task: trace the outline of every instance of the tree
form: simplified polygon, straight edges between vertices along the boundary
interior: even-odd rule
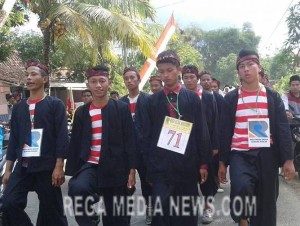
[[[233,53],[231,53],[226,57],[222,57],[217,63],[215,72],[213,75],[214,78],[218,79],[221,83],[222,84],[221,86],[229,85],[233,85],[235,86],[240,84],[237,73],[236,66],[236,61],[237,55]]]
[[[269,67],[271,78],[275,80],[279,80],[280,79],[288,74],[292,73],[293,69],[293,53],[288,49],[283,49],[270,60],[270,64]]]
[[[110,59],[111,42],[117,42],[130,44],[130,47],[138,48],[145,54],[151,53],[151,40],[144,29],[144,19],[148,18],[153,19],[155,11],[150,5],[148,1],[135,0],[129,1],[88,0],[82,1],[77,0],[71,1],[63,0],[59,1],[51,0],[31,0],[29,6],[30,10],[38,15],[40,19],[39,24],[43,34],[44,58],[44,63],[48,65],[50,60],[50,47],[54,49],[54,45],[64,39],[67,39],[68,43],[74,40],[78,43],[79,39],[83,48],[90,47],[93,51],[92,56],[96,57],[91,64],[102,63],[104,59]],[[77,49],[74,49],[66,55],[66,58],[71,58],[77,54]]]
[[[5,61],[10,55],[14,50],[13,46],[10,41],[12,37],[10,30],[11,27],[15,27],[24,24],[28,19],[28,15],[23,11],[25,10],[22,4],[11,4],[15,2],[16,1],[4,1],[0,0],[0,6],[3,10],[0,10],[0,62]]]
[[[169,50],[170,49],[174,49],[178,54],[180,58],[182,67],[183,66],[189,64],[193,64],[199,68],[199,70],[203,70],[203,64],[202,57],[199,51],[193,47],[189,41],[190,36],[186,36],[184,33],[176,32],[171,39],[168,45]]]
[[[300,2],[298,2],[298,3],[291,7],[290,7],[289,11],[289,15],[287,18],[288,34],[288,38],[286,41],[286,48],[293,54],[292,65],[292,71],[295,73],[300,66]]]
[[[225,28],[214,30],[208,31],[204,31],[200,28],[194,25],[191,27],[184,30],[184,33],[190,36],[191,44],[202,54],[205,69],[215,73],[218,61],[223,57],[227,57],[229,54],[233,53],[237,54],[241,49],[249,49],[256,50],[260,41],[260,37],[256,36],[252,29],[252,25],[249,23],[245,23],[242,29],[232,28]]]

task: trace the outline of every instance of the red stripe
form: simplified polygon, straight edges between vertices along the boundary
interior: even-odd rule
[[[237,105],[237,111],[242,110],[248,109],[250,108],[257,109],[255,108],[262,109],[266,109],[268,108],[268,104],[266,103],[258,102],[257,104],[254,102],[250,102],[252,103],[241,103]]]
[[[90,157],[100,157],[101,153],[100,151],[94,151],[90,150]]]
[[[92,122],[102,120],[102,114],[97,114],[91,117],[92,121]]]
[[[92,140],[94,139],[91,140],[91,145],[93,146],[97,145],[101,145],[102,141],[101,143],[101,139]]]
[[[130,111],[131,113],[135,113],[136,105],[136,103],[130,103]]]
[[[88,160],[88,162],[92,162],[93,163],[98,164],[99,160],[93,157],[89,157]]]
[[[95,127],[97,128],[92,128],[92,134],[101,133],[102,133],[102,127]]]
[[[252,96],[256,97],[257,96],[257,92],[255,91],[256,92],[252,92],[242,91],[242,94],[243,98]],[[259,93],[259,96],[262,97],[266,97],[266,92],[265,92],[261,90]]]

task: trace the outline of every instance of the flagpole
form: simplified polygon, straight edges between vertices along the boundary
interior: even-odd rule
[[[153,70],[155,69],[156,65],[156,58],[160,52],[164,51],[166,48],[167,44],[174,33],[176,29],[177,26],[174,17],[173,12],[162,33],[159,38],[155,46],[155,49],[153,54],[147,59],[142,68],[140,71],[141,82],[139,88],[141,91],[149,78]]]

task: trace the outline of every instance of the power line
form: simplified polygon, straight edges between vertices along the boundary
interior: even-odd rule
[[[162,8],[167,7],[181,3],[187,1],[185,0],[181,0],[183,1],[179,1],[175,2],[165,5],[157,7],[155,8],[158,9]]]
[[[285,15],[288,11],[294,0],[291,0],[291,1],[288,6],[286,10],[284,12],[282,16],[278,22],[276,26],[270,35],[265,43],[264,47],[265,46],[266,46],[269,41],[277,29]]]

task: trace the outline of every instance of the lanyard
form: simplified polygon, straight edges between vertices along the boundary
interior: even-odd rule
[[[261,90],[261,86],[260,86],[257,92],[256,97],[255,105],[255,109],[250,106],[246,103],[244,101],[242,93],[242,91],[240,88],[241,95],[240,93],[242,101],[244,105],[245,106],[249,109],[256,112],[258,118],[258,97]]]
[[[168,102],[171,106],[177,113],[178,115],[178,119],[181,119],[182,115],[180,114],[178,101],[179,93],[177,95],[176,103],[176,107],[174,107],[174,106],[171,102],[168,96],[166,96]]]

